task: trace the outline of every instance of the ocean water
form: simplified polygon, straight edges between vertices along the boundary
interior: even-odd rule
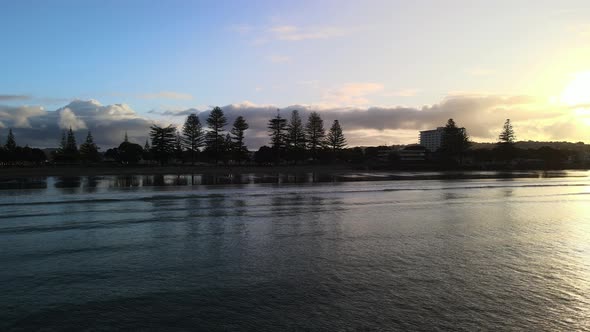
[[[590,331],[590,172],[563,173],[564,177],[405,180],[389,181],[315,182],[307,178],[271,183],[249,180],[241,184],[208,185],[191,177],[83,177],[22,179],[0,183],[0,330],[108,330],[112,329],[193,330],[276,330],[531,331]]]

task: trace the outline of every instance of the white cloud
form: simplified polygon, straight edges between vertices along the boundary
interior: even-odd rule
[[[369,100],[365,97],[380,92],[385,88],[381,83],[361,82],[357,82],[355,83],[348,83],[338,87],[330,89],[324,93],[321,103],[324,105],[333,106],[365,106],[369,104]]]
[[[71,129],[74,131],[81,129],[86,129],[86,125],[84,121],[78,118],[73,111],[69,108],[65,108],[60,111],[59,123],[59,127],[63,129]]]

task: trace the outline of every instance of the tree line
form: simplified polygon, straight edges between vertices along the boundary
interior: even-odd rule
[[[168,163],[172,160],[191,163],[200,162],[241,164],[252,161],[252,156],[245,143],[246,132],[250,127],[243,116],[238,116],[234,121],[231,128],[227,129],[228,121],[221,107],[215,107],[210,112],[203,125],[196,114],[189,114],[180,129],[173,125],[161,126],[154,124],[149,128],[148,138],[143,146],[130,142],[127,133],[119,146],[108,149],[103,155],[95,143],[92,133],[88,131],[85,141],[78,146],[73,129],[62,131],[59,147],[52,153],[53,161],[60,163],[96,163],[104,159],[116,161],[123,164],[135,164],[142,160],[163,165]],[[296,163],[306,160],[324,159],[328,156],[333,159],[338,158],[340,151],[346,147],[346,140],[339,122],[335,120],[326,134],[321,115],[314,111],[310,114],[305,125],[297,110],[293,110],[289,120],[282,117],[278,109],[277,114],[268,121],[269,146],[263,146],[253,155],[258,163]],[[19,151],[26,149],[28,154],[32,154],[41,162],[47,160],[42,150],[18,147],[10,128],[6,145],[0,149],[1,160],[12,161],[20,160],[31,161],[31,157],[24,158],[25,153]]]

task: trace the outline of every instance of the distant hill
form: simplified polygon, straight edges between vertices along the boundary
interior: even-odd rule
[[[551,141],[547,142],[531,141],[519,141],[515,143],[516,147],[520,149],[538,149],[542,147],[549,147],[560,150],[569,150],[579,152],[590,152],[590,145],[582,142],[575,143],[567,142],[561,141],[563,142]],[[472,146],[473,149],[492,149],[497,145],[494,143],[480,143],[474,142]]]

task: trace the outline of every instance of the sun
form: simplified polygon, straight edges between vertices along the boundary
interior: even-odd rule
[[[578,105],[584,108],[589,108],[590,102],[590,71],[586,71],[575,74],[573,79],[564,89],[561,94],[561,102],[570,106],[576,106]]]

